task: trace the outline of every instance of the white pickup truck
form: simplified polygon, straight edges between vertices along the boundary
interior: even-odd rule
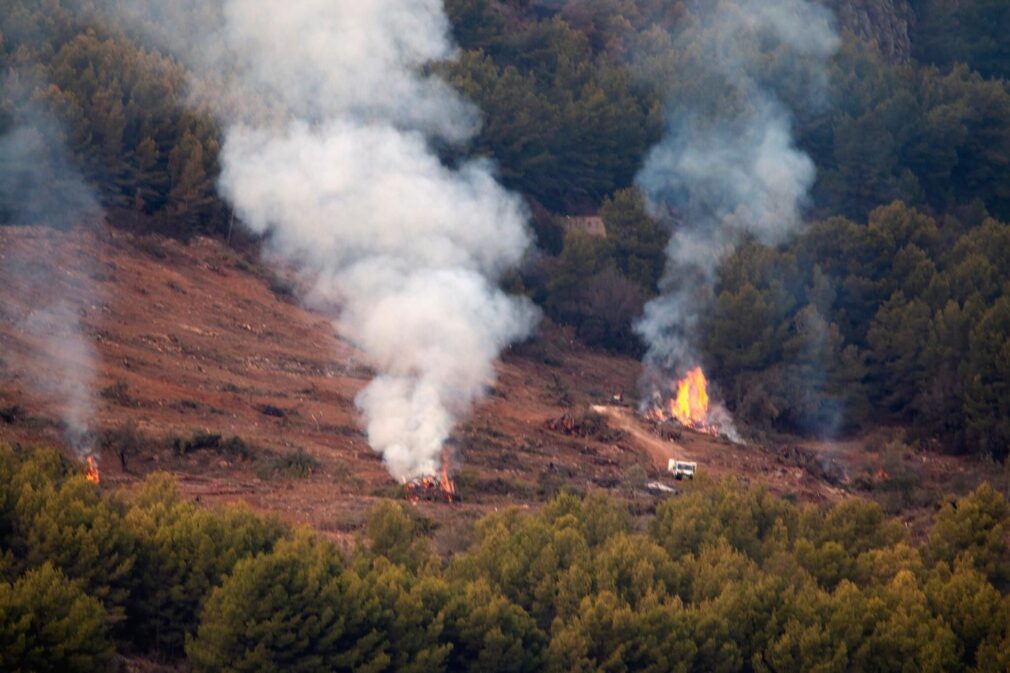
[[[668,471],[674,475],[675,479],[680,480],[687,478],[693,480],[697,469],[697,463],[670,459],[668,463]]]

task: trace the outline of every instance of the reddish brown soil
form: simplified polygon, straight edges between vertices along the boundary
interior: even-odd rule
[[[0,228],[0,409],[18,404],[25,412],[9,424],[0,420],[0,442],[63,442],[55,397],[40,391],[40,381],[60,375],[22,324],[31,310],[58,296],[71,304],[98,354],[95,433],[134,423],[143,442],[125,472],[112,452],[100,453],[104,484],[116,489],[132,486],[153,470],[175,472],[185,493],[206,503],[241,500],[255,508],[344,537],[354,532],[377,497],[401,497],[401,487],[390,478],[360,431],[353,400],[371,374],[357,352],[335,335],[331,316],[301,308],[286,284],[259,263],[212,239],[196,239],[187,244],[154,236],[138,236],[102,226],[90,231],[67,234],[43,228]],[[981,467],[954,458],[868,451],[887,444],[888,430],[859,441],[827,443],[781,441],[742,445],[684,430],[673,442],[637,414],[633,406],[612,403],[615,392],[633,398],[640,365],[634,360],[584,349],[561,329],[550,327],[535,340],[503,355],[494,389],[456,433],[457,473],[462,504],[419,503],[427,514],[452,524],[510,504],[533,505],[561,487],[607,491],[648,506],[654,499],[640,488],[643,475],[675,485],[664,470],[669,457],[696,460],[701,474],[760,481],[775,491],[813,502],[838,501],[859,485],[884,493],[891,476],[878,472],[888,456],[924,484],[963,490],[978,480]],[[249,457],[209,448],[180,455],[171,444],[199,432],[239,438],[251,448]],[[567,414],[578,420],[596,406],[603,419],[587,437],[549,429],[548,422]],[[300,450],[319,461],[311,475],[294,478],[272,468]],[[811,453],[821,462],[834,459],[833,478],[808,466]],[[38,279],[48,278],[51,286],[44,292]]]

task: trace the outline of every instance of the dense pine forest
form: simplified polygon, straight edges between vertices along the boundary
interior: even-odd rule
[[[1001,594],[1010,579],[1010,556],[1005,541],[1010,528],[1010,505],[988,485],[939,509],[925,544],[913,544],[901,523],[887,518],[877,505],[853,499],[826,510],[796,505],[735,482],[716,483],[660,504],[653,516],[632,519],[626,505],[598,497],[558,496],[534,516],[513,509],[480,519],[466,548],[446,561],[428,548],[432,522],[408,506],[387,502],[373,510],[356,548],[341,550],[321,535],[259,517],[242,507],[208,511],[181,498],[170,476],[156,473],[128,497],[107,495],[54,451],[0,449],[0,530],[6,551],[0,558],[0,665],[6,670],[71,673],[107,670],[115,650],[172,661],[184,655],[196,673],[273,671],[698,671],[840,671],[1003,672],[1010,666],[1010,600]]]

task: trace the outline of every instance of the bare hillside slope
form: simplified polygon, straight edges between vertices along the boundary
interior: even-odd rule
[[[83,337],[97,352],[91,441],[99,454],[103,483],[113,488],[128,486],[155,469],[175,472],[185,492],[205,503],[242,499],[254,507],[340,535],[356,529],[375,497],[402,497],[402,491],[369,448],[358,422],[353,398],[371,374],[355,349],[335,336],[330,316],[301,307],[292,285],[215,240],[197,239],[187,244],[105,228],[67,234],[44,228],[1,228],[0,243],[0,441],[66,443],[58,385],[66,369],[83,366],[72,352],[54,358],[43,333],[29,327],[34,313],[57,300],[78,315]],[[812,502],[834,501],[860,489],[887,496],[897,476],[949,488],[966,487],[977,480],[977,467],[949,457],[880,454],[888,433],[853,442],[756,442],[746,445],[644,421],[634,405],[638,362],[582,348],[560,328],[547,327],[536,340],[507,352],[497,369],[499,379],[454,439],[455,465],[461,504],[419,503],[439,519],[471,516],[511,504],[534,505],[561,488],[608,491],[648,509],[656,501],[645,482],[658,480],[682,488],[663,471],[668,458],[696,459],[704,476],[735,475]],[[125,472],[114,449],[125,444],[131,450]]]

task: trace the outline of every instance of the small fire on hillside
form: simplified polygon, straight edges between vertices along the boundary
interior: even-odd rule
[[[442,502],[453,503],[459,500],[455,484],[449,473],[449,467],[451,459],[450,450],[443,450],[442,467],[439,475],[427,475],[404,481],[405,495],[408,501],[415,505],[422,500],[432,502]]]
[[[701,367],[694,367],[678,380],[667,395],[655,391],[653,405],[645,410],[645,416],[656,423],[675,422],[684,427],[715,436],[723,436],[734,441],[739,441],[739,437],[728,413],[721,405],[710,403],[709,383]]]
[[[719,434],[709,421],[709,404],[708,381],[700,367],[695,367],[676,383],[675,393],[665,399],[656,392],[654,405],[646,411],[646,416],[652,420],[659,422],[674,420],[686,427],[711,434]]]
[[[424,476],[409,480],[404,483],[405,496],[413,505],[421,501],[454,503],[458,501],[455,484],[449,476],[443,472],[442,476]]]
[[[100,484],[100,474],[97,462],[93,455],[88,455],[86,458],[86,477],[89,482],[96,484]]]

